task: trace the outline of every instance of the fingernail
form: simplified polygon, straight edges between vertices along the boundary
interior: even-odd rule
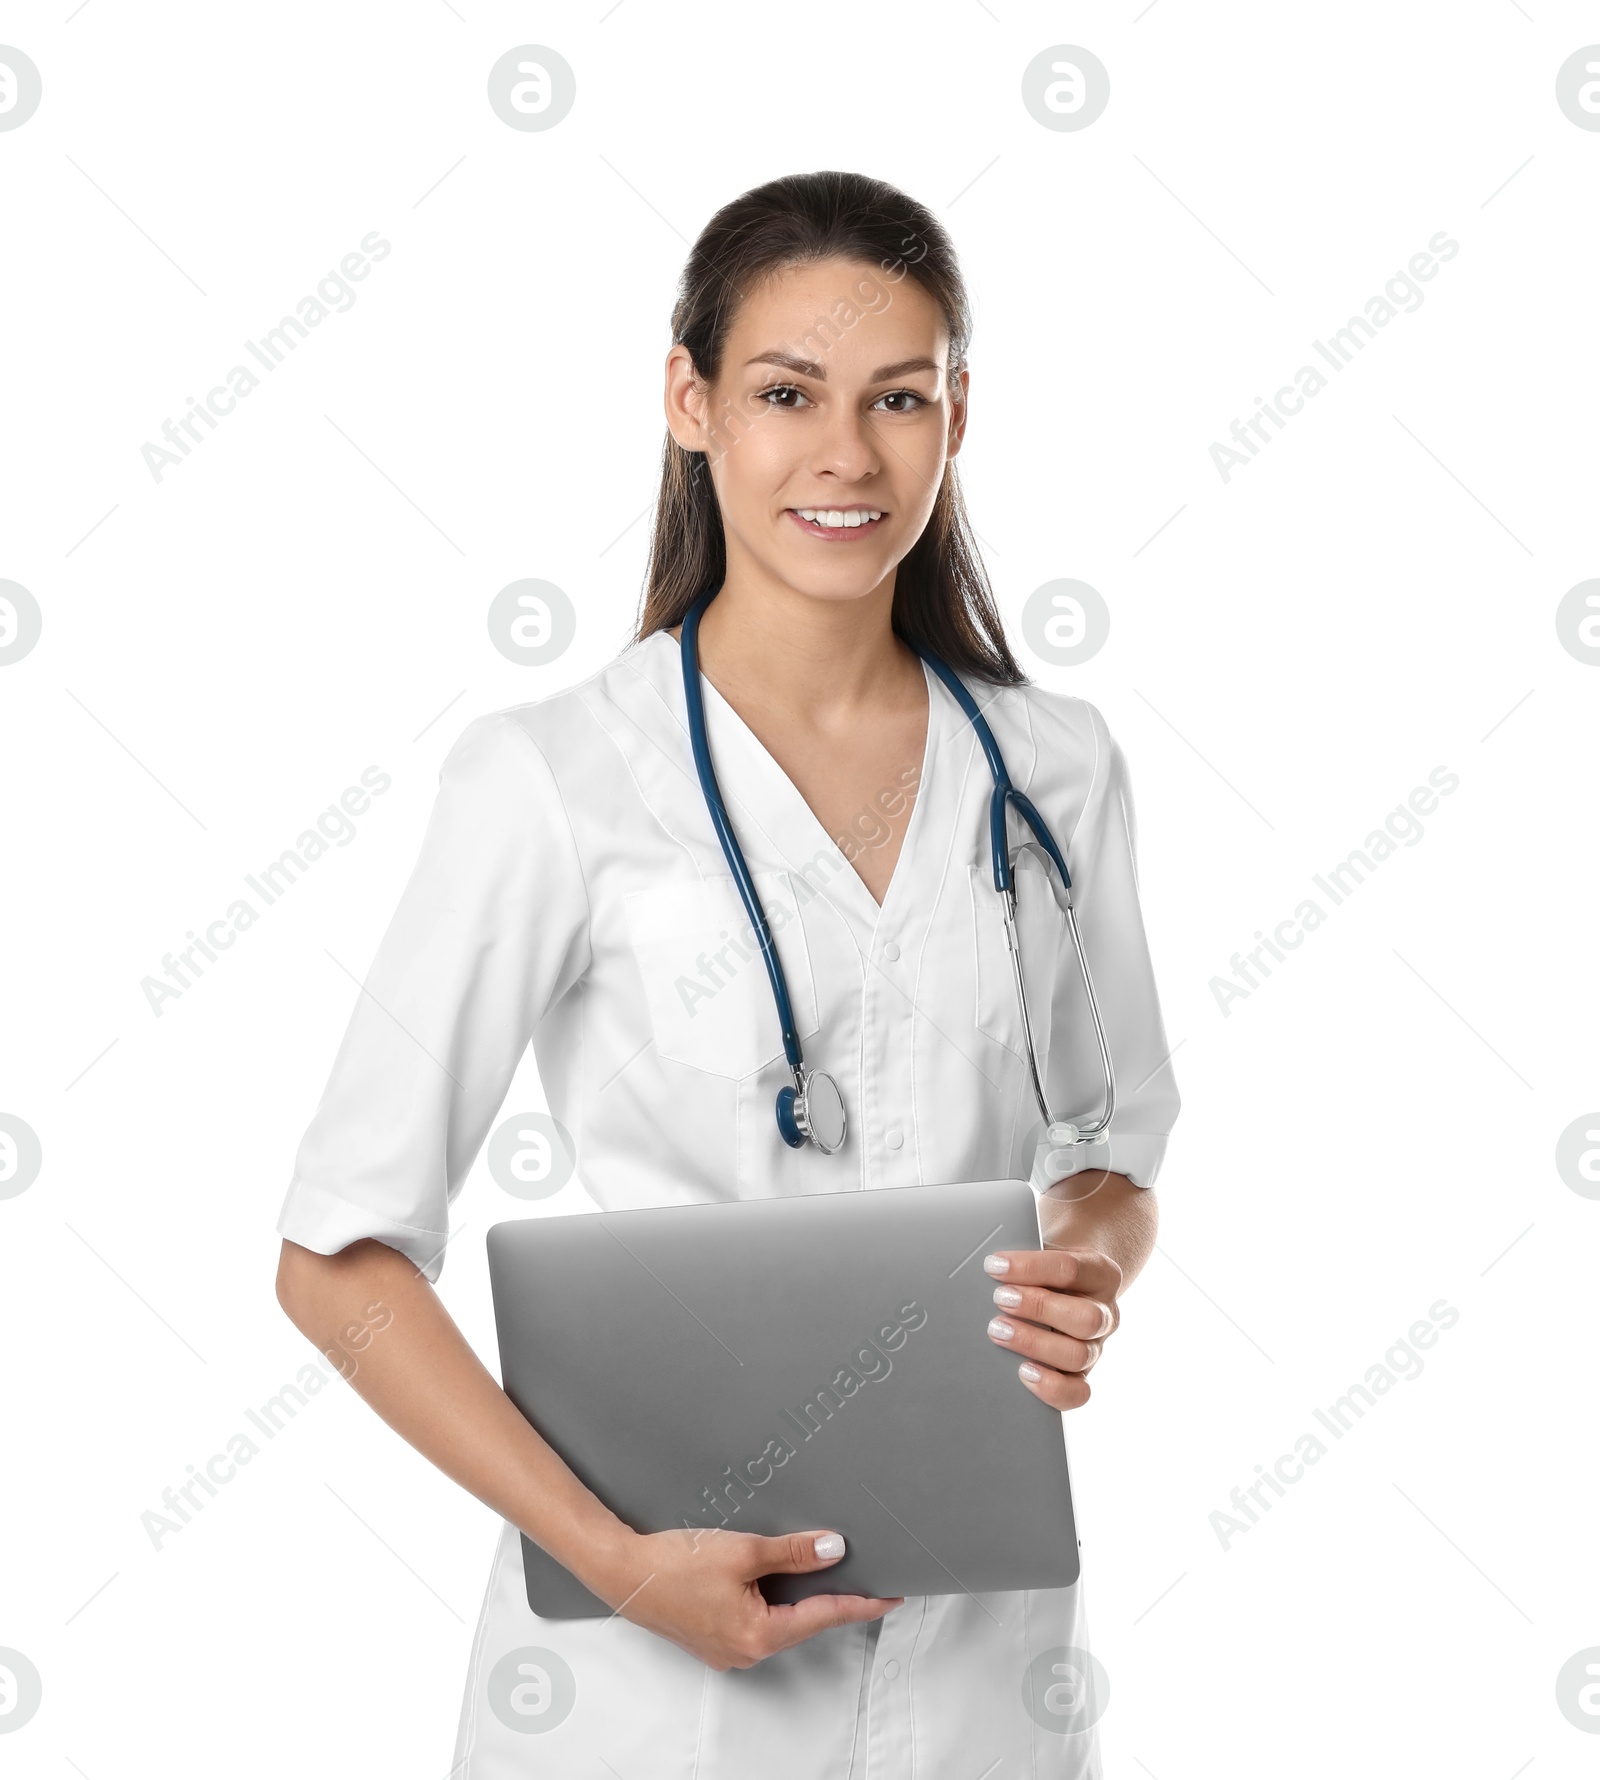
[[[814,1542],[815,1555],[820,1559],[832,1559],[844,1555],[845,1543],[843,1536],[837,1533],[828,1533],[817,1537]]]
[[[1010,1270],[1010,1262],[1006,1257],[991,1254],[985,1257],[983,1264],[985,1271],[992,1275],[1006,1275]]]
[[[993,1302],[1008,1308],[1019,1308],[1022,1301],[1022,1294],[1018,1289],[1003,1285],[995,1288],[993,1294]]]
[[[1039,1369],[1027,1362],[1022,1362],[1018,1369],[1021,1377],[1031,1383],[1038,1382],[1043,1376]]]
[[[991,1337],[1003,1340],[1011,1338],[1015,1331],[1013,1325],[1004,1319],[996,1317],[988,1323],[988,1331]]]

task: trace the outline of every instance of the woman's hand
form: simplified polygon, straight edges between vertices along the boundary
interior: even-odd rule
[[[984,1270],[999,1281],[993,1295],[998,1312],[989,1325],[989,1338],[1020,1356],[1019,1377],[1032,1393],[1058,1411],[1082,1406],[1092,1394],[1085,1375],[1097,1362],[1105,1340],[1118,1327],[1120,1315],[1116,1300],[1124,1279],[1118,1262],[1095,1248],[1049,1248],[1042,1250],[1004,1251],[985,1257]]]
[[[680,1528],[653,1534],[628,1533],[606,1562],[600,1588],[586,1575],[586,1584],[628,1620],[672,1641],[714,1669],[745,1668],[832,1627],[878,1618],[905,1598],[874,1598],[851,1594],[816,1594],[794,1604],[768,1604],[756,1580],[765,1574],[820,1571],[841,1560],[846,1546],[842,1535],[818,1531],[766,1536],[715,1529]],[[826,1555],[816,1553],[819,1539]]]

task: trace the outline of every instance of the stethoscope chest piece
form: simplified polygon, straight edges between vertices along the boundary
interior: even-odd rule
[[[845,1142],[847,1123],[842,1095],[833,1078],[824,1072],[800,1068],[795,1071],[795,1085],[782,1089],[777,1096],[777,1118],[781,1134],[788,1145],[797,1148],[809,1141],[826,1154],[836,1153]]]

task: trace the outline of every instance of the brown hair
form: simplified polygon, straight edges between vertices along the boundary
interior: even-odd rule
[[[717,378],[729,325],[744,294],[764,277],[792,265],[833,257],[871,264],[896,277],[908,274],[940,305],[949,332],[949,378],[965,366],[972,325],[969,301],[949,236],[929,210],[884,181],[848,172],[824,171],[787,176],[750,190],[720,209],[701,232],[684,267],[672,316],[673,343],[687,347],[698,377],[709,383]],[[958,670],[995,683],[1016,684],[1026,679],[1011,650],[972,535],[953,462],[947,462],[929,522],[897,569],[892,611],[893,628],[908,644],[925,646]],[[686,450],[667,432],[645,589],[636,641],[678,624],[699,594],[720,582],[727,567],[722,523],[704,452]]]

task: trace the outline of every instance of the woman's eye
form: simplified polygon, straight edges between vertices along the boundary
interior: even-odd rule
[[[810,405],[808,397],[794,385],[773,385],[759,392],[754,399],[772,407],[793,410],[803,405]],[[910,414],[927,405],[929,401],[915,391],[899,390],[885,393],[873,403],[873,408],[881,408],[882,404],[896,404],[881,411],[897,414]]]

